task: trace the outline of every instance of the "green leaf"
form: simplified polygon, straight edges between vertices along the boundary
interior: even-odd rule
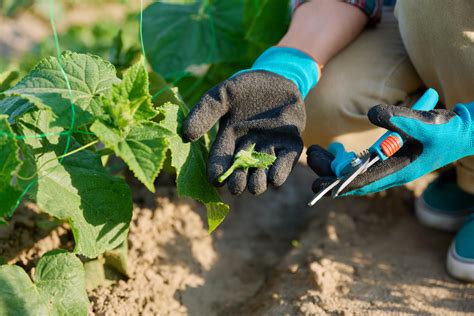
[[[128,241],[126,240],[118,247],[103,254],[106,260],[106,265],[113,268],[125,276],[129,276],[128,259]]]
[[[113,85],[111,95],[104,96],[102,100],[106,112],[111,118],[112,124],[121,129],[131,126],[139,122],[149,120],[156,116],[157,112],[153,108],[150,95],[148,89],[149,81],[143,58],[141,60],[126,71],[121,82]]]
[[[247,47],[244,40],[243,11],[243,0],[200,0],[193,4],[175,4],[155,2],[144,11],[143,30],[146,54],[155,71],[161,73],[167,78],[175,76],[187,70],[189,66],[194,65],[238,60],[246,51]]]
[[[0,98],[0,114],[7,115],[9,123],[14,123],[14,119],[19,116],[25,113],[32,108],[32,104],[26,99],[16,96],[11,97],[6,97],[3,99]]]
[[[170,102],[166,102],[162,107],[165,118],[160,122],[160,126],[170,131],[171,135],[168,136],[167,139],[169,143],[169,148],[172,154],[170,159],[172,159],[171,164],[177,171],[181,170],[187,159],[187,155],[191,149],[191,143],[184,143],[179,133],[181,126],[181,122],[184,121],[185,116],[183,112],[178,105],[174,104]]]
[[[289,4],[288,0],[247,0],[246,7],[246,12],[252,10],[251,19],[247,14],[246,21],[250,26],[246,35],[246,39],[259,46],[265,48],[275,45],[281,39],[288,29],[290,18]]]
[[[109,127],[100,121],[96,121],[91,127],[91,131],[109,148],[113,150],[115,154],[124,160],[137,178],[152,192],[155,192],[154,182],[160,171],[166,158],[166,153],[168,149],[168,141],[164,138],[171,133],[154,122],[143,123],[132,127],[126,135],[121,135],[119,130]]]
[[[110,175],[102,165],[99,156],[90,150],[83,150],[58,161],[58,156],[62,155],[66,148],[67,136],[58,136],[63,130],[57,127],[52,128],[49,123],[52,115],[50,111],[36,111],[24,115],[18,121],[18,131],[26,137],[23,146],[24,163],[19,171],[23,178],[32,177],[32,181],[20,181],[20,185],[24,188],[33,184],[29,194],[37,203],[40,208],[51,215],[70,223],[76,244],[75,252],[88,257],[95,257],[107,250],[113,249],[123,242],[126,238],[132,213],[132,204],[130,191],[128,186],[124,180]],[[70,151],[75,149],[79,146],[72,137]],[[43,133],[48,136],[43,138],[36,138],[32,136]]]
[[[108,287],[112,285],[114,281],[107,278],[105,271],[105,260],[102,255],[97,258],[86,262],[84,264],[86,288],[89,292],[101,286]]]
[[[212,87],[227,79],[238,71],[247,68],[251,65],[231,65],[224,63],[212,65],[203,77],[193,76],[188,76],[184,78],[177,83],[180,93],[187,104],[196,104],[203,95]]]
[[[104,115],[100,102],[101,95],[110,92],[113,83],[118,83],[119,79],[115,76],[115,68],[111,64],[96,56],[67,52],[63,52],[60,63],[56,57],[45,58],[37,64],[35,68],[14,87],[4,92],[5,96],[19,96],[13,106],[8,98],[0,100],[0,108],[9,107],[22,108],[21,114],[34,105],[42,109],[51,109],[55,115],[55,126],[70,127],[73,114],[71,107],[72,100],[75,110],[75,123],[76,127],[92,122],[98,116]],[[68,79],[67,83],[61,68],[61,64]],[[27,107],[24,103],[25,99],[30,102]],[[68,82],[71,89],[68,89]]]
[[[84,265],[86,276],[86,287],[89,291],[99,287],[100,286],[107,287],[117,281],[129,276],[128,267],[128,246],[126,241],[117,248],[113,250],[105,252],[104,254],[95,259],[86,261]]]
[[[19,72],[15,70],[9,70],[0,73],[0,92],[1,92],[11,87],[15,81],[19,78]]]
[[[7,116],[3,115],[0,115],[0,202],[0,217],[12,213],[15,206],[20,195],[20,192],[12,186],[12,179],[21,163],[19,159],[19,147],[14,133],[10,127],[7,120]]]
[[[209,232],[214,231],[222,222],[228,214],[229,208],[227,204],[223,203],[216,190],[209,182],[206,171],[206,165],[207,157],[204,145],[200,142],[192,143],[186,159],[178,174],[177,181],[178,194],[184,196],[188,196],[203,203],[207,207]],[[175,155],[180,153],[174,153]]]
[[[163,106],[165,117],[161,124],[165,127],[174,132],[174,136],[168,138],[172,160],[171,164],[176,169],[177,175],[177,187],[179,196],[188,196],[204,204],[207,208],[209,232],[214,231],[227,215],[229,210],[229,205],[223,203],[216,190],[209,182],[206,171],[206,150],[202,141],[191,143],[184,143],[179,135],[180,127],[185,115],[178,105],[168,103]]]
[[[186,107],[180,98],[177,88],[167,83],[163,77],[155,72],[149,73],[150,86],[150,90],[153,95],[152,100],[154,107],[160,109],[158,108],[168,102],[175,104],[179,104],[181,106]],[[161,117],[157,120],[154,121],[160,121]]]
[[[21,267],[10,265],[4,265],[0,266],[0,315],[87,315],[89,302],[87,294],[85,290],[85,282],[84,269],[80,260],[74,255],[64,251],[56,250],[45,254],[40,260],[36,268],[35,279],[34,284],[25,271]]]
[[[233,163],[227,171],[218,178],[218,181],[221,183],[225,181],[236,169],[263,168],[267,168],[273,164],[276,159],[276,156],[264,153],[258,152],[254,150],[256,144],[252,144],[249,148],[239,151],[235,156]]]
[[[153,109],[148,87],[148,77],[143,60],[130,68],[125,74],[121,83],[113,86],[111,95],[103,98],[104,105],[106,112],[111,118],[105,122],[98,120],[91,126],[91,130],[106,146],[114,151],[116,155],[124,160],[137,178],[151,191],[155,192],[154,182],[160,171],[166,158],[168,142],[165,137],[172,135],[169,131],[150,121],[159,113]]]

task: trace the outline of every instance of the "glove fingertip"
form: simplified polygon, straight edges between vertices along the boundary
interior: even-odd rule
[[[275,187],[279,187],[282,186],[288,177],[289,174],[286,172],[281,172],[275,171],[270,173],[269,178],[270,183]]]
[[[268,172],[268,180],[271,185],[275,187],[281,187],[287,179],[293,168],[296,163],[300,153],[294,151],[290,151],[281,153],[273,165]]]
[[[334,174],[331,168],[331,163],[335,157],[329,152],[321,147],[317,145],[313,145],[315,149],[312,151],[307,153],[307,163],[312,170],[317,174],[321,176],[333,176]]]
[[[207,171],[209,183],[216,187],[221,187],[227,183],[229,179],[227,179],[221,182],[218,180],[221,175],[224,173],[219,170],[222,170],[221,166],[216,164],[211,164],[213,165],[208,165],[208,173]]]
[[[308,155],[308,157],[311,153],[321,151],[325,151],[325,149],[320,146],[316,144],[314,144],[309,147],[308,148],[306,151],[306,155]]]
[[[200,138],[202,135],[198,132],[193,119],[190,115],[184,121],[182,125],[181,132],[181,136],[182,138],[185,143],[192,142],[193,142]]]
[[[390,120],[392,116],[393,118],[394,107],[395,109],[398,107],[390,105],[379,104],[371,108],[368,112],[368,118],[371,123],[377,126],[381,127],[386,128],[390,125]]]
[[[245,190],[247,185],[247,170],[241,169],[237,169],[239,170],[234,171],[230,177],[227,183],[228,188],[230,193],[234,195],[238,195],[242,194]]]
[[[214,160],[210,160],[208,161],[207,172],[208,179],[211,184],[216,187],[221,187],[226,184],[229,180],[229,178],[221,182],[219,181],[219,177],[224,173],[226,169],[224,166],[225,165],[227,166],[226,162],[221,159],[219,160]]]
[[[267,187],[267,178],[266,171],[263,169],[259,169],[252,171],[249,176],[247,187],[249,192],[254,195],[259,195],[266,191]]]

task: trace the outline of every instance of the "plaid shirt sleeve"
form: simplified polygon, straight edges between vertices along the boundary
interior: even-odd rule
[[[380,22],[382,12],[383,0],[343,0],[347,3],[357,7],[361,10],[368,16],[369,20],[369,24],[375,25]],[[291,6],[293,11],[300,5],[309,0],[291,0]]]

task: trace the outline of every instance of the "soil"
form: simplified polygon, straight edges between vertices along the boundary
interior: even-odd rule
[[[92,315],[289,315],[423,313],[440,315],[474,313],[474,285],[459,282],[448,276],[444,266],[445,255],[453,235],[425,228],[418,224],[412,210],[415,188],[419,191],[425,181],[421,181],[410,189],[405,188],[390,190],[386,194],[365,198],[326,199],[313,208],[307,208],[306,203],[312,195],[309,189],[313,176],[306,166],[298,165],[286,184],[278,190],[272,189],[257,198],[246,194],[238,198],[223,192],[231,207],[231,212],[221,227],[210,236],[207,232],[204,208],[191,200],[177,198],[175,190],[166,179],[157,183],[158,193],[154,195],[137,186],[134,194],[135,206],[129,239],[129,256],[130,278],[115,282],[112,286],[99,288],[89,292]],[[49,233],[34,223],[47,220],[35,211],[34,205],[27,203],[14,218],[11,228],[0,231],[0,256],[31,270],[42,253],[58,247],[71,249],[71,237],[64,226],[57,227]]]

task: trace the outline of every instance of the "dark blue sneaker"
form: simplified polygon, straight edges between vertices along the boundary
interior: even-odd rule
[[[469,194],[464,191],[457,185],[455,171],[451,170],[442,174],[434,181],[430,184],[420,197],[416,200],[415,207],[416,214],[419,220],[423,225],[447,231],[456,231],[461,228],[470,214],[474,213],[474,195]]]
[[[457,234],[449,250],[447,258],[447,270],[452,276],[463,281],[474,282],[474,215],[471,215]]]

